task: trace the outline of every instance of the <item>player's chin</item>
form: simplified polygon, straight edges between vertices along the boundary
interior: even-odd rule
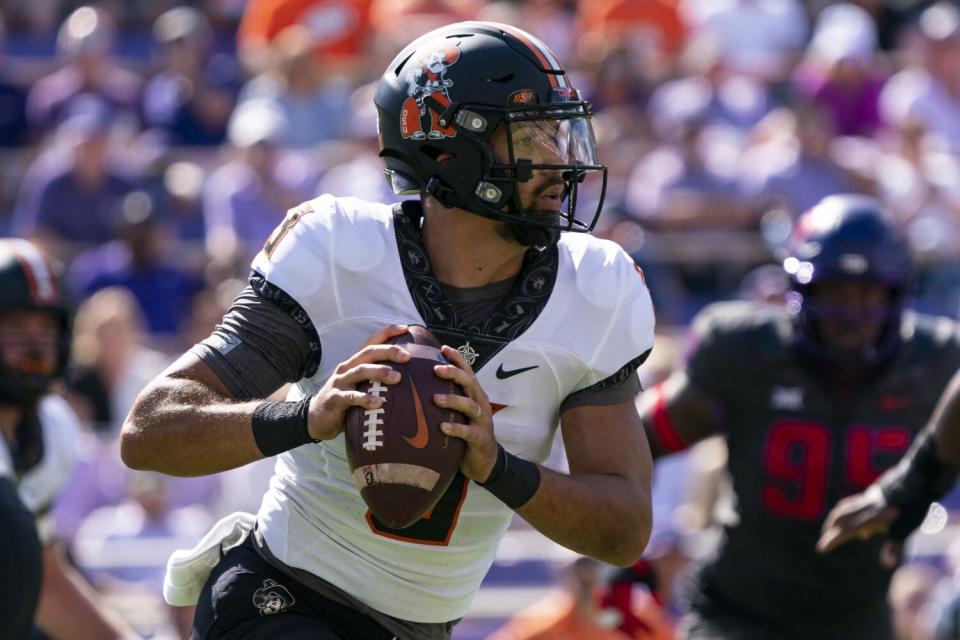
[[[527,247],[542,247],[555,243],[558,238],[558,233],[556,230],[544,227],[532,225],[525,225],[517,223],[508,223],[505,228],[509,238],[521,245]]]

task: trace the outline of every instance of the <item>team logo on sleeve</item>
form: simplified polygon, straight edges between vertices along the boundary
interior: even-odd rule
[[[266,255],[268,259],[271,258],[277,246],[283,238],[287,235],[291,228],[297,224],[303,216],[313,212],[312,206],[308,203],[304,203],[295,208],[290,209],[282,222],[272,233],[266,242],[262,250]]]
[[[403,138],[415,140],[451,138],[456,136],[456,129],[448,122],[441,123],[440,115],[451,105],[449,89],[455,83],[446,77],[447,69],[458,61],[461,49],[445,40],[432,45],[427,44],[417,58],[413,60],[405,76],[408,97],[401,108],[401,134]],[[423,123],[429,115],[429,128],[425,132]]]
[[[804,389],[801,387],[790,387],[775,385],[772,390],[770,401],[770,405],[773,409],[797,411],[802,409],[804,405]]]
[[[295,604],[295,599],[287,588],[270,579],[263,580],[263,587],[256,590],[253,596],[253,604],[258,609],[260,616],[274,615],[284,612]]]

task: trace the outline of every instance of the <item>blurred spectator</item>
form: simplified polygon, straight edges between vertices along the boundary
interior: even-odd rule
[[[598,591],[600,584],[600,569],[597,561],[581,556],[565,567],[559,581],[559,587],[539,601],[514,615],[504,626],[489,636],[486,640],[548,640],[560,638],[567,640],[629,640],[629,636],[602,623],[598,606]]]
[[[604,588],[601,600],[601,606],[604,614],[614,614],[613,618],[619,621],[616,628],[630,638],[637,640],[673,640],[674,636],[673,624],[661,605],[660,587],[657,573],[653,564],[646,560],[640,560],[630,567],[618,570],[611,576]]]
[[[80,571],[104,593],[115,598],[128,598],[138,593],[155,607],[165,609],[165,621],[153,620],[151,627],[178,627],[180,637],[188,637],[190,632],[189,619],[184,620],[174,608],[165,606],[160,599],[166,559],[177,548],[192,544],[214,523],[209,511],[200,504],[176,508],[171,499],[176,488],[170,485],[173,479],[157,473],[141,472],[128,472],[124,497],[115,503],[96,508],[82,521],[73,544],[73,553]]]
[[[947,575],[941,579],[939,583],[932,593],[926,613],[931,631],[929,640],[960,640],[960,540],[951,536],[952,539],[944,554],[944,563]]]
[[[3,56],[3,49],[6,42],[6,24],[2,14],[0,14],[0,147],[9,147],[16,146],[24,142],[27,129],[27,125],[25,108],[26,102],[26,90],[24,85],[11,75],[11,70]]]
[[[377,35],[366,43],[372,54],[377,60],[377,65],[389,63],[396,51],[401,51],[411,39],[449,23],[474,19],[477,12],[486,3],[482,0],[372,0],[370,4],[370,30]]]
[[[637,2],[633,0],[599,0],[591,2],[577,2],[578,26],[586,45],[618,47],[633,52],[635,58],[650,60],[653,67],[664,72],[671,68],[673,59],[678,55],[685,42],[686,28],[679,15],[676,0],[650,0],[646,2]]]
[[[599,114],[609,109],[635,110],[637,118],[642,118],[641,107],[645,105],[653,85],[653,80],[644,74],[643,64],[636,59],[631,51],[625,46],[604,42],[604,49],[595,69],[588,79],[592,84],[588,90],[591,96],[597,96],[592,100],[595,109]]]
[[[510,0],[494,0],[481,3],[472,1],[459,4],[470,13],[465,12],[467,19],[496,22],[514,25],[530,33],[549,45],[553,52],[559,60],[573,60],[578,54],[578,49],[582,47],[582,43],[579,39],[582,33],[576,23],[576,10],[580,3],[563,0],[526,0],[521,3]]]
[[[695,117],[710,125],[719,126],[732,130],[741,137],[765,117],[775,105],[768,87],[763,83],[728,67],[711,41],[699,40],[692,43],[683,54],[681,63],[685,73],[677,79],[660,84],[650,99],[650,114],[656,128],[663,137],[668,137],[672,128],[682,121]]]
[[[880,104],[882,116],[894,128],[909,120],[919,121],[929,133],[940,137],[955,151],[960,151],[960,9],[951,2],[941,1],[926,9],[921,15],[919,21],[919,31],[922,37],[923,49],[920,64],[911,66],[893,76],[882,91]]]
[[[626,196],[627,211],[633,216],[642,220],[645,225],[662,230],[695,230],[707,228],[736,228],[749,223],[750,213],[744,208],[735,181],[722,173],[718,155],[722,150],[722,144],[710,136],[701,109],[693,113],[678,114],[660,129],[670,140],[639,160],[629,180]]]
[[[902,34],[904,27],[909,21],[911,16],[922,3],[918,0],[907,0],[895,2],[888,0],[854,0],[855,4],[859,5],[869,13],[877,28],[878,44],[883,51],[891,51],[900,47]]]
[[[807,37],[808,26],[806,14],[801,0],[680,0],[681,17],[693,28],[695,38],[709,38],[715,41],[725,65],[736,72],[773,81],[783,79]]]
[[[150,79],[144,91],[143,108],[145,126],[161,132],[164,142],[173,146],[218,145],[225,139],[227,123],[234,106],[236,89],[239,82],[237,66],[226,55],[212,55],[213,32],[207,18],[199,11],[191,7],[182,6],[169,10],[158,17],[153,26],[153,38],[161,63],[161,70]]]
[[[28,170],[28,179],[23,182],[13,223],[14,231],[19,235],[35,239],[54,255],[64,259],[80,248],[112,239],[118,227],[121,200],[133,189],[133,182],[111,164],[109,144],[111,129],[111,115],[107,107],[96,96],[87,95],[77,97],[56,133],[57,152],[38,159],[38,171]]]
[[[138,109],[142,81],[139,76],[120,67],[109,58],[115,35],[113,25],[106,11],[89,6],[83,6],[73,11],[61,26],[57,41],[57,49],[64,61],[64,66],[55,72],[37,81],[29,92],[27,106],[28,123],[35,131],[42,132],[54,127],[78,95],[91,94],[98,96],[110,109],[114,117],[125,115],[133,119]]]
[[[208,252],[215,261],[225,264],[233,264],[246,273],[249,263],[290,208],[314,196],[318,175],[303,156],[281,152],[277,146],[286,134],[288,124],[280,111],[270,102],[250,100],[241,105],[231,121],[228,136],[235,152],[234,158],[214,171],[206,184],[204,196],[204,212]]]
[[[878,194],[886,202],[904,230],[914,252],[921,261],[940,260],[953,260],[960,252],[960,157],[943,149],[937,139],[927,135],[919,121],[906,121],[896,130],[885,148],[869,164]],[[956,309],[951,309],[948,315],[955,315]]]
[[[866,136],[873,134],[880,126],[879,98],[885,79],[878,71],[874,55],[876,47],[876,27],[870,15],[863,8],[851,3],[840,3],[826,8],[819,14],[805,60],[795,74],[795,82],[800,92],[831,116],[834,130],[838,135],[849,136],[855,135]]]
[[[193,541],[202,536],[212,523],[210,514],[203,508],[196,505],[174,509],[170,493],[170,478],[159,473],[129,471],[125,483],[125,498],[114,505],[100,507],[89,514],[78,529],[74,545],[78,552],[78,567],[100,588],[119,588],[121,583],[145,583],[153,593],[161,593],[165,566],[155,560],[170,555],[155,552],[145,553],[145,547],[136,545],[136,540],[154,544],[166,542],[171,552],[185,541]]]
[[[251,80],[243,89],[241,100],[267,101],[283,115],[287,125],[279,142],[282,146],[292,148],[311,147],[323,142],[346,137],[350,110],[350,95],[352,88],[345,78],[336,74],[336,64],[322,60],[313,53],[314,45],[310,32],[304,26],[294,25],[286,29],[277,36],[272,47],[273,55],[270,69]]]
[[[375,198],[377,202],[392,203],[404,198],[395,194],[383,173],[383,162],[379,155],[379,145],[377,139],[377,115],[373,100],[373,93],[377,83],[368,83],[355,90],[351,97],[348,112],[350,116],[349,132],[349,143],[344,146],[341,160],[331,163],[330,169],[321,177],[316,190],[318,194],[329,194],[346,197],[361,193],[366,197]]]
[[[924,615],[933,590],[941,576],[937,570],[927,565],[916,563],[909,563],[899,567],[892,577],[889,593],[889,599],[892,611],[894,631],[896,640],[928,640],[929,623]]]
[[[249,70],[255,73],[263,71],[269,63],[271,43],[277,35],[292,25],[299,24],[306,28],[310,34],[315,51],[319,57],[336,59],[338,65],[351,68],[356,65],[368,46],[367,39],[372,32],[370,28],[370,10],[371,0],[250,0],[247,5],[238,32],[238,47],[242,60]]]
[[[197,162],[186,160],[177,160],[156,171],[154,188],[152,192],[157,202],[157,208],[162,211],[164,224],[168,225],[177,243],[177,251],[181,266],[196,271],[201,271],[206,265],[207,259],[204,245],[205,239],[205,226],[202,209],[202,191],[206,176],[206,170]]]
[[[169,357],[143,346],[143,319],[137,301],[129,291],[119,286],[99,290],[80,305],[76,313],[71,365],[66,376],[70,402],[83,422],[90,424],[95,431],[112,434],[117,434],[137,393],[168,364]]]
[[[53,507],[54,525],[57,537],[69,546],[83,520],[95,509],[102,506],[119,503],[124,494],[124,480],[128,471],[121,461],[119,454],[119,443],[114,434],[92,431],[94,424],[89,423],[89,416],[81,416],[83,429],[78,436],[77,460],[69,479]],[[72,392],[68,392],[68,398],[74,409],[89,410],[86,400]]]
[[[71,267],[71,280],[74,292],[79,296],[87,297],[101,289],[118,286],[127,289],[134,295],[147,322],[147,329],[153,337],[173,341],[190,313],[193,297],[203,288],[203,282],[199,275],[185,270],[171,259],[171,238],[160,220],[152,199],[144,191],[135,191],[126,196],[121,207],[121,220],[117,239],[77,256]]]
[[[831,154],[833,135],[832,121],[821,109],[813,105],[801,105],[792,110],[783,109],[773,113],[760,125],[762,142],[749,150],[744,161],[743,183],[746,195],[755,199],[758,209],[785,207],[793,217],[797,217],[824,197],[836,193],[857,192],[861,190],[850,175],[838,164]]]

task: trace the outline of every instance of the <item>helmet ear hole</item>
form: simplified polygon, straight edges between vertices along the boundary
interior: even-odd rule
[[[457,156],[449,150],[440,148],[430,145],[425,145],[420,148],[421,152],[435,162],[439,164],[443,164],[457,158]]]

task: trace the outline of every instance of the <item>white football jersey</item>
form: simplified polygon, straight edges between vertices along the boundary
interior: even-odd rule
[[[559,421],[559,405],[569,394],[608,378],[652,349],[654,332],[653,312],[648,290],[636,265],[616,244],[584,234],[564,234],[559,244],[528,259],[512,291],[481,328],[466,329],[457,325],[455,313],[441,294],[419,240],[418,217],[409,215],[411,202],[398,209],[355,199],[323,196],[292,210],[252,263],[255,270],[295,299],[309,316],[322,344],[322,361],[315,375],[296,384],[291,400],[317,391],[339,363],[358,350],[373,333],[391,323],[426,324],[439,339],[466,354],[493,406],[496,438],[509,452],[539,463],[547,458]],[[462,618],[494,557],[513,512],[490,493],[459,475],[428,517],[406,529],[391,531],[370,515],[351,477],[342,435],[334,440],[302,446],[278,456],[275,472],[258,514],[259,525],[268,548],[283,562],[321,577],[381,612],[405,620],[432,624]]]
[[[18,493],[25,506],[37,515],[38,532],[45,543],[53,537],[51,508],[56,498],[68,481],[76,461],[77,441],[79,429],[78,419],[69,404],[60,396],[48,395],[41,399],[38,406],[38,415],[43,441],[43,454],[41,460],[17,479],[7,446],[0,446],[0,474],[16,479],[18,486]]]

